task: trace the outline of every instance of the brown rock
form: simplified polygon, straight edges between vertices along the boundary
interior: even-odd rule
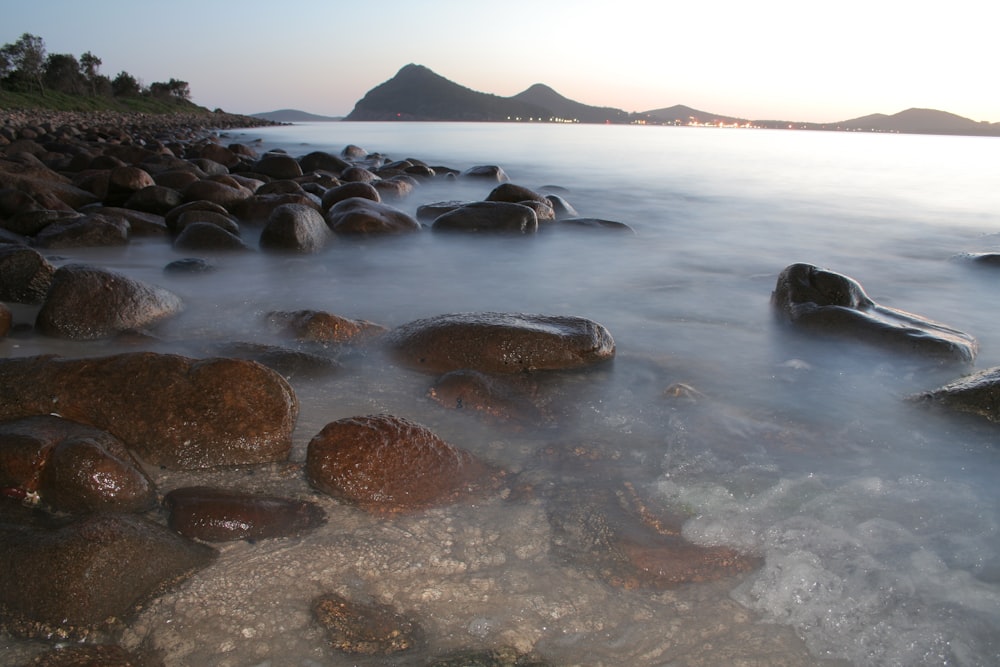
[[[185,202],[206,200],[217,204],[230,211],[241,202],[251,197],[253,193],[245,188],[212,180],[205,179],[194,182],[183,188],[182,193]]]
[[[66,221],[48,225],[36,235],[35,242],[37,246],[48,249],[86,247],[120,246],[128,243],[130,228],[128,221],[124,217],[101,214],[92,214]]]
[[[12,327],[13,317],[11,311],[4,304],[0,303],[0,338],[6,337]]]
[[[266,222],[259,241],[261,249],[272,251],[300,253],[315,253],[324,248],[332,234],[322,215],[313,208],[296,204],[285,204],[274,209]]]
[[[186,225],[174,241],[174,247],[179,250],[192,251],[226,252],[237,251],[246,251],[251,249],[238,236],[212,223],[206,222],[196,222]]]
[[[306,310],[288,312],[277,311],[267,314],[272,323],[284,325],[298,340],[333,343],[359,342],[384,333],[386,328],[365,320],[352,320],[322,311]]]
[[[492,190],[486,197],[486,201],[494,201],[501,202],[518,203],[526,201],[535,201],[549,205],[549,201],[547,197],[526,187],[507,182],[499,185]]]
[[[308,444],[306,471],[310,483],[321,491],[377,514],[388,514],[417,511],[496,491],[504,474],[470,454],[445,442],[424,426],[390,415],[345,418],[329,423]]]
[[[131,165],[116,167],[110,171],[107,187],[107,192],[104,198],[105,204],[109,206],[120,206],[134,193],[144,188],[155,184],[151,175],[141,168]]]
[[[289,155],[275,152],[269,152],[264,155],[253,165],[252,170],[257,173],[266,175],[274,179],[293,179],[303,174],[302,169],[297,160]]]
[[[327,637],[333,648],[346,653],[364,655],[389,655],[421,646],[424,642],[424,631],[416,622],[400,614],[390,606],[376,603],[365,604],[351,601],[337,594],[327,593],[312,602],[313,617],[327,630]]]
[[[535,233],[538,228],[538,217],[533,208],[518,203],[498,202],[474,202],[443,214],[434,220],[432,227],[433,231],[465,232]]]
[[[139,656],[134,655],[119,646],[111,644],[80,645],[58,646],[38,656],[25,667],[143,667],[147,663]]]
[[[320,171],[324,171],[338,174],[351,165],[349,163],[337,156],[327,152],[319,151],[314,151],[300,158],[299,162],[303,172]]]
[[[71,264],[62,267],[56,271],[44,303],[36,318],[36,328],[46,335],[77,340],[92,340],[106,338],[127,330],[146,327],[179,312],[183,307],[179,297],[168,291],[110,271],[85,265]]]
[[[82,638],[92,631],[117,626],[138,605],[211,562],[216,554],[210,547],[185,540],[158,524],[128,514],[98,513],[56,529],[0,524],[0,593],[0,628],[17,635],[40,638]]]
[[[409,215],[390,206],[360,197],[352,197],[339,202],[329,209],[325,217],[328,225],[336,234],[391,234],[412,232],[420,229],[419,223]]]
[[[131,194],[121,206],[130,209],[160,215],[164,215],[183,202],[183,197],[179,189],[160,184],[156,184],[141,189]]]
[[[0,301],[30,304],[42,303],[51,283],[55,269],[42,255],[35,250],[26,246],[12,245],[0,245]]]
[[[185,487],[168,492],[163,502],[169,513],[168,525],[183,536],[193,539],[214,542],[296,536],[309,532],[325,522],[325,512],[315,503],[287,498],[255,495],[208,487]]]
[[[535,403],[529,390],[522,386],[508,380],[471,370],[457,370],[442,375],[428,391],[428,396],[443,407],[477,413],[491,419],[517,426],[540,426],[549,421],[543,410]]]
[[[509,177],[501,167],[494,165],[478,165],[468,169],[460,174],[466,178],[471,178],[480,179],[502,183],[509,181]]]
[[[91,358],[27,357],[0,359],[0,386],[19,387],[19,391],[0,393],[0,420],[57,412],[65,418],[91,425],[114,434],[147,463],[175,469],[196,469],[227,465],[252,464],[286,460],[291,447],[291,435],[298,413],[298,401],[288,383],[277,373],[253,361],[219,358],[197,360],[175,355],[141,352]]]
[[[517,373],[526,371],[568,369],[596,364],[613,358],[615,350],[614,341],[609,331],[598,323],[579,317],[484,312],[441,315],[412,322],[396,328],[388,334],[387,343],[398,362],[415,369],[433,373],[442,373],[462,369],[472,369],[487,373]]]
[[[322,195],[322,207],[325,212],[336,204],[346,199],[354,197],[358,197],[371,200],[376,202],[380,202],[381,198],[377,189],[369,183],[359,182],[350,182],[329,189]]]

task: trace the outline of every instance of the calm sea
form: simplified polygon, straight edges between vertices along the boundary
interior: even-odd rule
[[[186,311],[161,331],[165,341],[269,341],[261,316],[270,310],[319,309],[392,326],[435,314],[468,311],[508,311],[588,317],[607,326],[618,344],[616,361],[552,390],[566,417],[555,430],[514,433],[439,407],[425,397],[428,379],[391,367],[376,356],[344,359],[344,371],[328,380],[292,380],[303,406],[293,458],[302,462],[307,442],[327,421],[385,411],[424,423],[450,442],[505,467],[559,483],[571,479],[582,498],[602,478],[627,480],[650,501],[690,513],[683,534],[698,543],[729,545],[764,556],[762,569],[735,579],[663,592],[615,589],[553,554],[544,499],[439,509],[418,517],[379,523],[328,500],[329,526],[303,540],[224,545],[219,563],[146,609],[124,643],[156,645],[173,664],[261,665],[372,664],[329,653],[308,615],[308,600],[328,590],[392,604],[422,620],[431,641],[425,656],[459,647],[508,645],[535,650],[557,665],[816,664],[825,659],[859,665],[1000,665],[1000,430],[927,412],[902,399],[976,370],[1000,365],[999,272],[956,258],[963,253],[1000,250],[1000,139],[983,138],[626,126],[328,123],[229,132],[224,139],[301,154],[355,144],[393,159],[412,157],[461,170],[480,164],[499,164],[514,183],[529,187],[560,186],[581,215],[628,223],[636,234],[562,229],[523,238],[457,238],[424,233],[407,238],[338,244],[318,256],[219,258],[220,272],[196,279],[166,277],[161,266],[177,256],[157,242],[135,243],[125,250],[66,253],[64,260],[90,259],[173,290],[186,299]],[[774,322],[768,301],[778,272],[793,262],[810,262],[856,278],[876,302],[934,319],[978,337],[982,350],[973,368],[950,367],[861,345],[799,336]],[[609,454],[606,473],[583,482],[533,455],[552,443],[585,443]],[[491,186],[461,181],[423,185],[398,206],[412,214],[423,203],[484,198]],[[281,471],[225,473],[228,485],[309,496],[301,475]],[[101,347],[19,342],[7,354],[102,352]],[[217,478],[160,471],[160,488]],[[693,401],[671,396],[666,388],[681,382],[699,392]]]

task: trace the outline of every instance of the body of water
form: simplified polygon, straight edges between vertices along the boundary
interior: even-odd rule
[[[1000,365],[999,272],[956,257],[1000,248],[1000,139],[985,138],[660,127],[426,123],[321,123],[229,132],[222,140],[283,149],[296,156],[355,144],[393,160],[411,157],[461,170],[480,164],[499,164],[518,186],[558,186],[581,215],[627,223],[636,234],[557,227],[519,238],[421,233],[400,238],[336,242],[318,256],[220,256],[214,275],[170,277],[161,268],[179,255],[160,241],[134,242],[125,249],[63,252],[60,261],[95,261],[181,294],[186,311],[158,330],[166,348],[184,350],[196,343],[272,340],[261,316],[272,310],[318,309],[391,327],[444,312],[498,311],[582,316],[604,324],[616,339],[616,360],[541,389],[557,418],[553,428],[515,432],[439,406],[425,397],[429,378],[396,368],[375,354],[345,357],[342,371],[327,379],[291,378],[302,405],[291,466],[207,473],[152,472],[161,490],[188,483],[213,483],[314,498],[298,469],[309,440],[330,420],[362,414],[391,413],[422,423],[456,446],[549,485],[568,487],[557,498],[592,495],[592,485],[626,485],[652,504],[687,513],[683,535],[696,543],[728,545],[762,557],[761,568],[736,578],[664,591],[615,588],[552,548],[551,501],[543,497],[454,506],[400,519],[378,520],[324,498],[329,524],[306,538],[223,545],[219,562],[146,608],[124,643],[155,648],[176,664],[258,665],[371,664],[330,651],[309,616],[309,600],[327,590],[388,603],[421,620],[430,640],[425,656],[462,647],[510,645],[561,665],[842,664],[867,665],[994,665],[1000,663],[1000,453],[997,428],[928,411],[903,399],[976,370]],[[856,278],[875,301],[941,322],[976,336],[981,351],[973,367],[951,366],[854,342],[797,334],[775,320],[769,302],[778,272],[794,262],[809,262]],[[426,183],[396,206],[410,213],[425,202],[484,199],[491,185],[463,179]],[[576,444],[601,453],[599,472],[582,475],[537,457],[538,450]],[[106,354],[105,344],[3,341],[7,354]]]

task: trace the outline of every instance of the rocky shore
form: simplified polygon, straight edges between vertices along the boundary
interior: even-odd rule
[[[375,534],[400,516],[414,532],[440,530],[411,518],[443,507],[522,503],[527,533],[547,525],[552,553],[586,574],[568,585],[661,591],[737,577],[760,566],[760,558],[723,546],[701,547],[682,537],[680,514],[662,514],[628,484],[593,473],[595,462],[621,455],[596,448],[554,445],[539,453],[534,471],[506,470],[400,415],[356,415],[305,435],[305,457],[292,459],[292,434],[299,426],[299,398],[291,378],[336,373],[342,358],[385,364],[427,380],[419,399],[515,429],[546,429],[561,417],[546,392],[569,393],[606,368],[618,353],[611,330],[575,313],[444,313],[393,327],[328,312],[298,309],[265,313],[259,326],[275,330],[276,346],[205,340],[210,353],[185,355],[157,350],[158,328],[185,310],[184,300],[168,290],[87,261],[85,249],[127,246],[137,240],[164,248],[163,270],[202,279],[217,269],[212,259],[229,255],[314,257],[338,239],[410,238],[417,234],[516,235],[633,233],[624,223],[583,217],[559,194],[513,185],[500,166],[485,164],[462,170],[410,158],[395,161],[350,144],[337,154],[316,151],[300,156],[225,141],[223,130],[272,124],[231,114],[173,115],[0,111],[0,341],[43,338],[63,345],[109,340],[128,350],[100,356],[18,356],[8,347],[0,364],[0,633],[52,644],[36,664],[76,664],[85,659],[123,665],[183,662],[200,649],[165,645],[167,630],[132,624],[141,611],[184,582],[192,582],[226,553],[220,542],[294,539],[327,528],[327,513],[349,507],[357,535]],[[976,357],[972,336],[875,304],[848,278],[797,264],[782,273],[773,299],[777,312],[791,323],[963,363]],[[318,654],[388,656],[433,646],[436,639],[407,612],[351,593],[353,583],[338,581],[293,604],[311,617],[304,635],[324,638]],[[480,647],[420,664],[544,665],[529,640],[509,633],[509,645]],[[396,205],[426,184],[473,180],[490,188],[482,201],[424,202],[413,217]],[[277,470],[295,491],[280,495],[230,488],[232,469]],[[55,644],[63,639],[86,640],[93,655],[81,656]],[[546,476],[552,461],[575,475],[570,486]],[[518,550],[528,570],[547,558],[548,551]],[[993,380],[970,399],[983,411],[996,410],[981,395],[997,385]],[[596,479],[612,489],[581,498],[577,488],[597,488]],[[239,632],[249,639],[259,631],[248,625]]]

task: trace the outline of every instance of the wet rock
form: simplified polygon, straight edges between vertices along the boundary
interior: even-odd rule
[[[519,653],[514,647],[502,647],[494,649],[470,650],[456,651],[432,660],[426,667],[549,667],[550,663],[534,655]]]
[[[324,248],[331,236],[331,232],[322,215],[314,209],[303,205],[287,204],[274,209],[263,228],[259,242],[261,249],[275,251],[301,253],[314,253]]]
[[[72,645],[58,646],[36,657],[24,667],[146,667],[146,662],[142,657],[131,653],[119,646],[112,644],[91,644],[87,645]]]
[[[398,201],[404,199],[413,192],[416,183],[415,179],[404,175],[385,178],[374,182],[374,187],[379,193],[381,200]]]
[[[321,151],[314,151],[300,158],[299,163],[303,172],[322,171],[332,172],[338,174],[345,169],[351,166],[349,163],[337,156],[327,152]]]
[[[39,247],[50,249],[65,248],[119,246],[128,244],[130,229],[128,221],[124,217],[99,214],[93,214],[48,225],[35,236],[35,244]]]
[[[218,355],[256,361],[274,370],[289,379],[311,379],[331,376],[341,368],[341,364],[335,359],[303,350],[291,349],[277,345],[243,342],[236,342],[221,346],[218,351]]]
[[[205,273],[215,271],[217,267],[212,263],[202,258],[185,258],[169,262],[164,268],[164,272],[171,274],[194,274]]]
[[[519,203],[527,201],[534,201],[550,205],[547,196],[532,190],[526,187],[507,182],[495,187],[487,196],[485,200],[498,202]]]
[[[215,225],[235,236],[239,236],[240,232],[240,228],[238,222],[231,217],[228,213],[211,210],[194,209],[185,211],[177,216],[173,221],[173,231],[178,234],[184,230],[189,225],[197,223],[206,223]]]
[[[553,209],[557,219],[566,218],[575,218],[580,216],[577,210],[564,198],[560,195],[546,191],[545,195]]]
[[[311,484],[319,490],[375,514],[389,514],[411,512],[455,502],[466,498],[491,494],[498,490],[503,476],[502,472],[444,441],[424,426],[390,414],[342,419],[329,423],[308,443],[306,473]]]
[[[129,223],[129,237],[160,237],[167,236],[169,231],[161,214],[144,210],[134,210],[130,208],[108,207],[102,207],[91,212],[107,216],[124,218]]]
[[[84,206],[98,202],[99,198],[92,193],[71,184],[68,179],[47,168],[18,163],[7,160],[0,160],[0,188],[8,188],[21,191],[39,202],[58,201],[68,209],[78,209]]]
[[[22,636],[42,638],[82,638],[94,631],[118,626],[135,607],[210,563],[215,557],[214,549],[182,539],[165,527],[132,515],[111,513],[96,513],[64,526],[52,529],[0,523],[0,559],[5,565],[0,571],[0,625],[5,631]]]
[[[98,511],[138,512],[149,509],[155,502],[155,491],[152,483],[121,441],[105,431],[50,415],[39,415],[0,423],[0,487],[20,490],[53,511],[77,514]]]
[[[358,182],[372,184],[379,180],[379,176],[367,169],[361,166],[353,165],[343,170],[340,174],[340,179],[345,182]]]
[[[153,178],[147,171],[135,166],[128,165],[114,168],[110,171],[107,186],[107,192],[103,199],[106,206],[121,206],[133,194],[146,187],[155,185]]]
[[[630,233],[635,234],[634,229],[628,225],[621,222],[595,218],[577,217],[560,217],[558,220],[560,224],[581,228],[601,230],[606,230]]]
[[[179,250],[192,251],[221,252],[249,251],[250,249],[240,237],[212,223],[206,222],[196,222],[186,225],[174,241],[174,247]]]
[[[252,170],[257,173],[266,175],[274,179],[293,179],[302,175],[303,171],[297,160],[289,155],[275,152],[269,152],[264,155],[253,165]]]
[[[93,340],[110,337],[127,330],[144,328],[176,314],[182,309],[181,300],[171,292],[110,271],[80,264],[71,264],[62,267],[55,272],[45,301],[36,318],[36,327],[42,334],[76,340]]]
[[[860,284],[851,278],[807,264],[792,264],[781,272],[771,299],[772,304],[779,316],[798,327],[824,334],[850,338],[890,348],[953,361],[973,362],[978,350],[978,344],[972,336],[933,321],[908,313],[876,304],[864,291]]]
[[[216,542],[298,536],[306,533],[325,523],[325,512],[313,502],[270,496],[261,496],[208,487],[184,487],[168,492],[163,501],[169,513],[168,526],[187,538]]]
[[[509,181],[509,177],[501,167],[494,165],[476,165],[462,172],[461,176],[468,178],[480,179],[502,183]]]
[[[202,201],[209,201],[231,211],[241,202],[252,197],[253,193],[245,188],[206,179],[194,182],[183,188],[182,193],[185,202]]]
[[[80,219],[82,215],[75,211],[70,211],[46,209],[34,209],[19,212],[2,223],[5,230],[24,236],[34,236],[49,226],[55,224],[66,225]]]
[[[0,339],[6,337],[10,331],[13,325],[13,315],[6,305],[0,303]]]
[[[327,632],[327,638],[334,649],[346,653],[362,655],[389,655],[416,648],[424,645],[424,632],[418,623],[399,613],[390,606],[377,603],[363,603],[355,602],[334,593],[329,593],[316,598],[312,604],[312,615]]]
[[[952,411],[976,415],[992,422],[1000,422],[1000,367],[994,367],[964,377],[934,390],[918,394],[910,398],[911,401],[917,401],[941,406]]]
[[[169,186],[165,183],[160,183],[148,186],[131,194],[121,205],[129,209],[161,215],[165,214],[183,202],[183,196],[179,190],[189,183],[185,183],[174,186]]]
[[[416,211],[416,216],[418,221],[428,223],[432,223],[437,217],[471,203],[470,201],[456,200],[431,203],[419,206]]]
[[[412,322],[396,328],[387,335],[387,343],[397,362],[409,367],[431,373],[444,373],[455,370],[470,369],[488,373],[517,373],[529,371],[567,369],[588,366],[609,360],[614,357],[615,347],[611,333],[602,325],[581,317],[482,312],[441,315]]]
[[[0,393],[0,419],[12,419],[56,412],[65,418],[98,427],[115,435],[145,462],[174,469],[195,469],[219,466],[252,464],[286,460],[291,447],[291,435],[298,413],[298,402],[288,382],[274,371],[252,361],[225,358],[193,359],[176,355],[139,352],[92,358],[25,357],[0,359],[0,386],[19,387],[20,391]]]
[[[322,207],[325,212],[336,204],[340,202],[353,197],[357,197],[377,202],[381,202],[381,198],[377,189],[369,183],[357,182],[346,183],[329,189],[322,195]]]
[[[353,320],[322,311],[310,310],[276,311],[269,313],[267,317],[272,323],[283,326],[299,340],[327,343],[363,342],[385,332],[386,327],[364,320]]]
[[[545,413],[533,399],[529,389],[512,381],[471,370],[458,370],[443,374],[428,391],[428,396],[443,407],[472,412],[500,422],[520,426],[542,426],[550,420]]]
[[[26,246],[16,245],[0,245],[0,301],[30,304],[39,304],[44,300],[52,281],[55,269],[42,255],[35,250]]]
[[[164,216],[164,220],[168,228],[171,232],[176,234],[184,225],[180,224],[181,217],[185,214],[190,212],[203,211],[213,213],[235,222],[225,208],[216,203],[204,200],[198,200],[182,204],[173,208]],[[196,215],[192,215],[192,217],[187,219],[187,223],[199,221],[210,221],[217,220],[214,216],[201,220]]]
[[[419,223],[409,215],[390,206],[360,197],[352,197],[337,203],[330,208],[325,217],[327,223],[336,234],[359,234],[366,235],[375,234],[393,234],[413,232],[420,229]]]
[[[498,202],[474,202],[443,214],[436,218],[431,226],[433,231],[476,232],[533,233],[538,230],[538,216],[531,207],[516,203]]]

